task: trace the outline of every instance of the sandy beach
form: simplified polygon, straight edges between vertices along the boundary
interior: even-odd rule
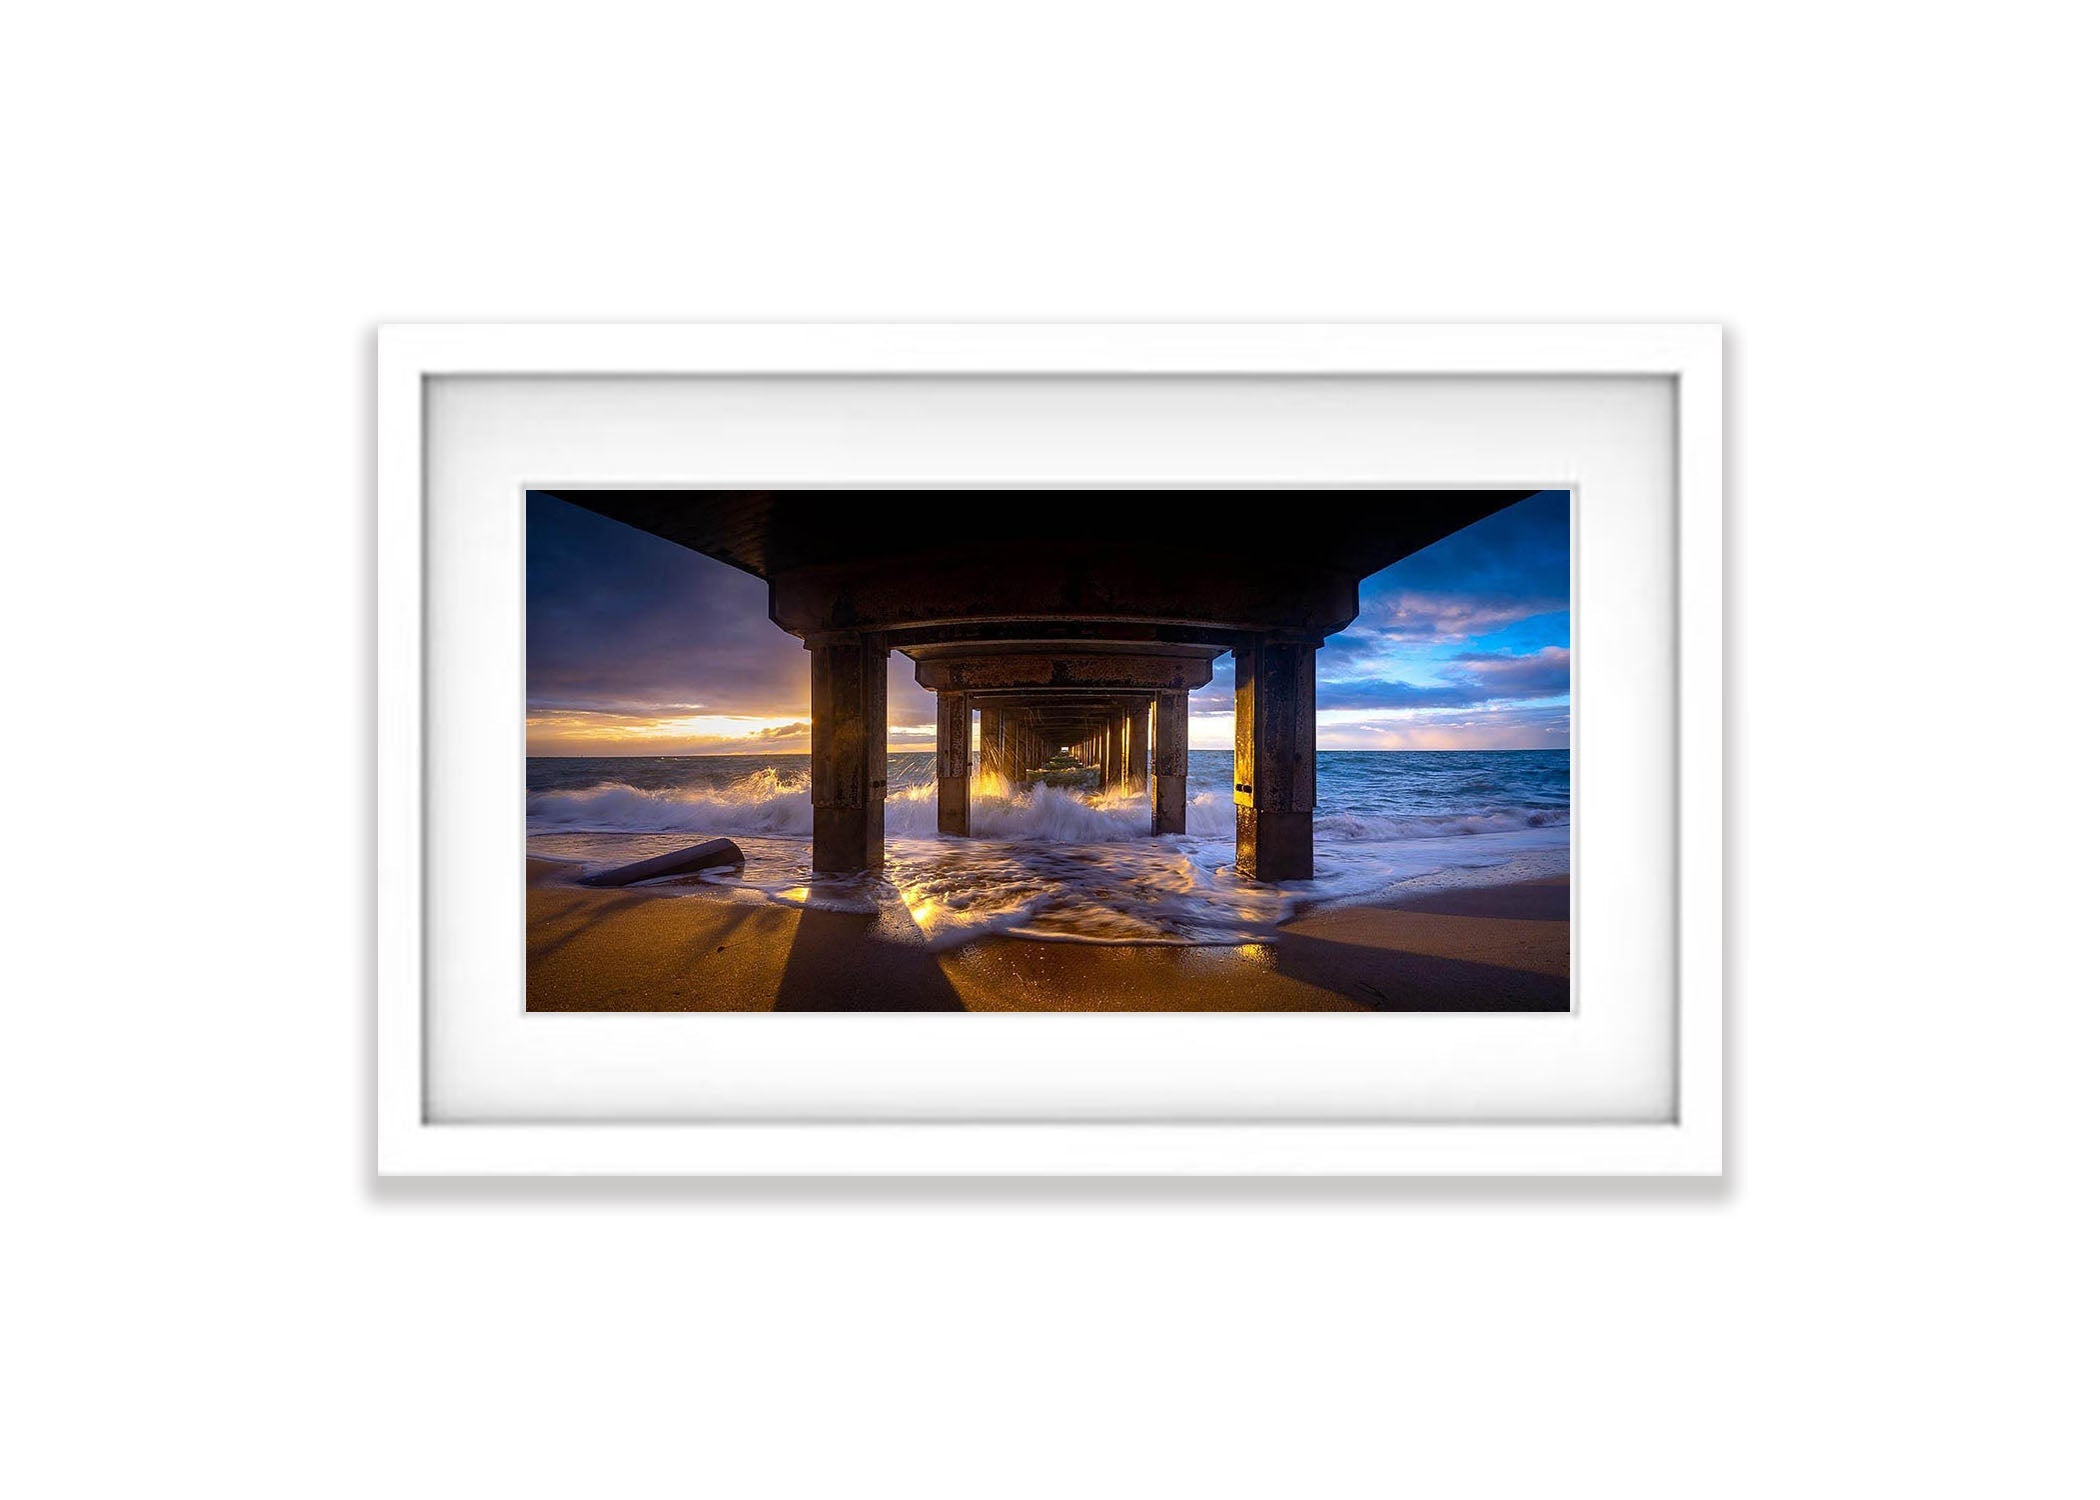
[[[1222,946],[1111,945],[986,936],[952,948],[934,950],[899,909],[873,915],[757,903],[674,889],[596,890],[575,885],[573,865],[527,860],[528,1009],[536,1011],[894,1010],[1293,1011],[1557,1011],[1569,1008],[1569,887],[1566,878],[1448,889],[1409,900],[1321,908],[1283,927],[1272,942]]]

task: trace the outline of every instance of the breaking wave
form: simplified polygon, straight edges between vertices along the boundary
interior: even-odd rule
[[[688,832],[713,836],[810,834],[809,775],[764,768],[720,787],[641,788],[623,783],[532,793],[527,801],[529,827],[542,832]],[[972,834],[978,838],[1073,844],[1120,842],[1152,835],[1149,791],[1093,792],[1040,784],[1016,789],[994,775],[978,776],[972,794]],[[1404,816],[1321,809],[1314,822],[1328,838],[1377,841],[1437,838],[1566,826],[1568,810],[1504,807],[1463,814]],[[938,831],[935,786],[929,779],[893,788],[885,802],[885,831],[895,837],[934,837]],[[1187,834],[1193,837],[1231,837],[1235,819],[1230,796],[1216,791],[1190,791],[1187,803]]]
[[[810,868],[810,781],[807,757],[534,761],[528,773],[527,824],[532,852],[590,870],[666,853],[706,837],[735,837],[746,855],[744,865],[676,880],[674,886],[714,897],[866,912],[900,911],[926,942],[944,946],[992,932],[1066,942],[1213,944],[1263,941],[1307,905],[1370,899],[1390,890],[1567,873],[1570,851],[1566,753],[1404,756],[1322,753],[1314,879],[1265,887],[1236,874],[1230,752],[1191,752],[1186,835],[1152,839],[1150,793],[1008,783],[984,774],[972,783],[972,839],[940,838],[931,755],[892,754],[884,820],[887,861],[880,876],[816,876]]]
[[[1314,825],[1323,836],[1376,841],[1451,837],[1568,826],[1570,820],[1567,809],[1505,808],[1467,814],[1437,816],[1397,816],[1357,815],[1349,812],[1317,813]]]
[[[813,826],[808,777],[763,767],[737,781],[718,787],[673,787],[646,789],[623,783],[605,782],[587,788],[533,792],[527,798],[528,827],[535,831],[606,832],[692,832],[713,836],[810,834]]]
[[[646,789],[623,783],[531,793],[527,801],[528,826],[535,832],[684,832],[727,837],[808,835],[813,828],[808,775],[764,767],[724,786]],[[1127,841],[1151,836],[1151,795],[1146,791],[1086,792],[1040,784],[1017,789],[994,775],[978,776],[972,793],[972,834],[978,838],[1075,844]],[[894,787],[884,803],[885,832],[894,837],[934,837],[937,833],[936,787],[930,779]],[[1230,836],[1234,820],[1229,798],[1199,791],[1188,798],[1188,832],[1194,836]]]

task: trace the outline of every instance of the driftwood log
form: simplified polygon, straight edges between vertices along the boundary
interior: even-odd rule
[[[582,877],[581,883],[588,886],[617,887],[668,876],[691,873],[705,869],[744,864],[744,856],[739,846],[729,839],[713,839],[681,850]]]

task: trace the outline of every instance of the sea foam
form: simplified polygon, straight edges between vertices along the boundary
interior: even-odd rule
[[[527,825],[532,853],[575,862],[581,872],[650,857],[707,837],[734,837],[747,854],[741,870],[710,873],[675,886],[733,899],[871,912],[898,906],[927,942],[945,946],[991,932],[1075,942],[1211,944],[1261,942],[1307,907],[1451,885],[1567,873],[1571,834],[1566,752],[1423,755],[1321,752],[1313,879],[1266,886],[1236,873],[1230,753],[1192,752],[1185,834],[1152,837],[1150,793],[1010,784],[985,774],[973,781],[970,839],[939,836],[930,755],[892,755],[884,812],[886,864],[878,877],[817,877],[809,869],[811,815],[807,757],[532,761],[528,766]]]

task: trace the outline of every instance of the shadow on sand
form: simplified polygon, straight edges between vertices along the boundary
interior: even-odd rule
[[[1570,985],[1566,977],[1476,961],[1379,948],[1286,932],[1275,943],[1274,971],[1372,1009],[1388,1011],[1517,1012],[1556,1012],[1570,1009]]]
[[[966,1008],[931,950],[921,943],[888,941],[880,933],[881,919],[875,915],[806,908],[802,909],[772,1008],[778,1011],[956,1011]]]

